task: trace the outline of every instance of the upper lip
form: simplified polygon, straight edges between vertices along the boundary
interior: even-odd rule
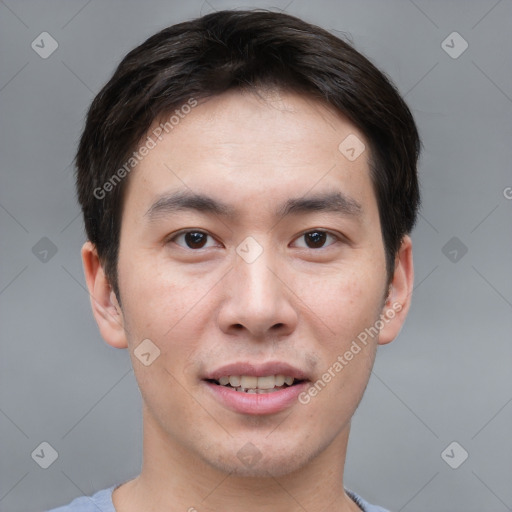
[[[214,370],[207,372],[204,379],[217,380],[224,376],[253,376],[260,377],[272,375],[279,375],[290,376],[298,380],[307,380],[309,376],[303,371],[287,363],[277,361],[275,362],[268,362],[260,364],[248,362],[238,362],[227,364]]]

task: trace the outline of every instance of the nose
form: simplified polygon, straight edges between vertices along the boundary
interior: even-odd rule
[[[266,250],[254,261],[249,263],[237,255],[233,270],[227,274],[228,280],[225,284],[225,297],[219,312],[218,320],[221,330],[227,334],[242,335],[256,339],[261,340],[289,335],[295,330],[298,320],[297,310],[292,306],[295,295],[287,283],[287,279],[276,260]]]

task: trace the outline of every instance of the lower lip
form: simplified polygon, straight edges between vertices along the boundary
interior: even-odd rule
[[[279,412],[291,406],[294,402],[298,401],[297,397],[308,385],[307,381],[302,382],[292,386],[280,390],[262,394],[240,392],[230,387],[218,385],[208,381],[204,381],[213,394],[215,398],[228,408],[236,412],[244,414],[256,415],[271,414]]]

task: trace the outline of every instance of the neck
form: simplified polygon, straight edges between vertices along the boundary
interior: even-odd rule
[[[298,470],[283,476],[250,477],[221,472],[196,456],[182,446],[173,444],[155,422],[151,420],[144,407],[143,464],[141,474],[136,478],[124,484],[113,492],[113,502],[117,512],[148,510],[156,512],[186,511],[191,512],[213,512],[221,510],[228,512],[243,510],[247,512],[319,512],[327,510],[335,510],[341,512],[360,512],[359,507],[346,495],[343,485],[343,474],[350,424],[346,426],[329,446],[324,449],[320,454]]]

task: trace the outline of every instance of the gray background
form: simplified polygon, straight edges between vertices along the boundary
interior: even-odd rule
[[[398,340],[379,349],[372,379],[354,420],[346,471],[346,485],[373,502],[395,511],[512,511],[512,383],[511,374],[512,290],[510,218],[512,206],[511,140],[512,98],[512,5],[510,1],[277,1],[272,3],[235,1],[180,2],[174,1],[26,1],[0,0],[0,142],[1,168],[0,213],[1,234],[0,315],[2,337],[0,367],[0,511],[40,511],[136,476],[141,468],[141,401],[127,352],[110,348],[100,337],[91,313],[78,251],[85,238],[74,191],[72,160],[87,106],[126,52],[162,27],[223,8],[260,7],[284,10],[337,33],[347,32],[355,45],[394,80],[414,113],[425,145],[420,168],[423,196],[422,213],[413,235],[416,275],[413,307]],[[58,42],[58,49],[44,60],[30,45],[45,30]],[[44,470],[31,455],[45,441],[58,452],[58,459]],[[470,457],[455,470],[440,455],[453,440],[460,444],[445,459],[456,465],[465,449]],[[462,49],[461,39],[443,41],[456,30],[470,46],[457,59],[449,55]]]

